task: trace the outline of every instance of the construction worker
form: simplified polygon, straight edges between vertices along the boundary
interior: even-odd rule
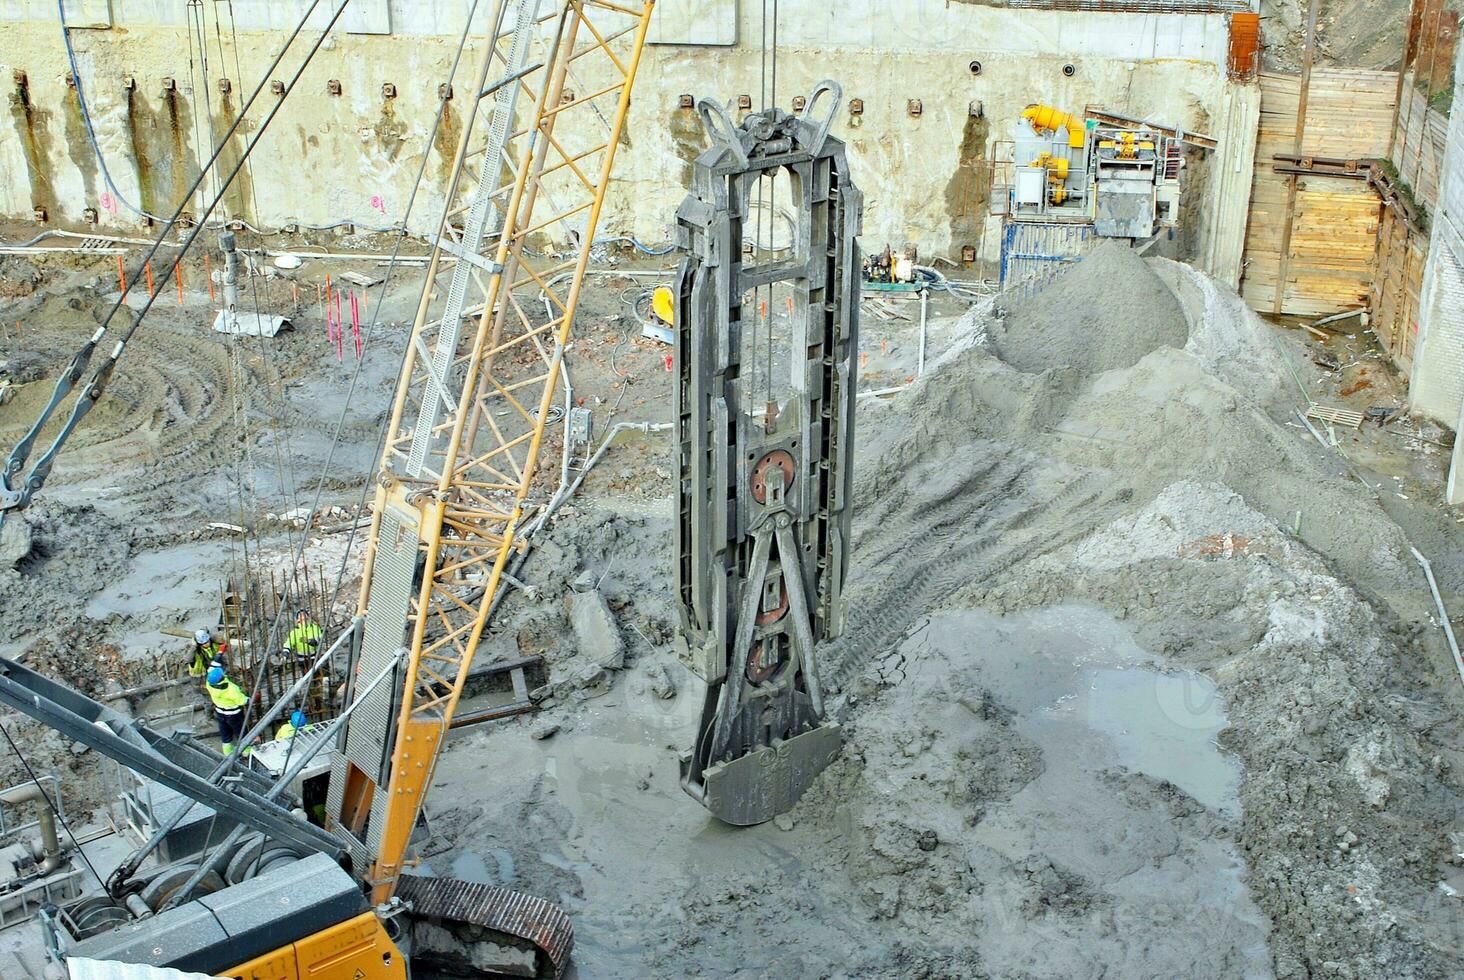
[[[205,688],[214,706],[219,732],[222,753],[227,756],[234,752],[236,742],[243,732],[244,712],[249,699],[243,689],[228,677],[223,667],[215,666],[208,669]]]
[[[209,629],[199,628],[194,635],[194,649],[188,669],[189,676],[203,677],[210,668],[215,666],[224,667],[228,641],[222,640],[215,641]]]
[[[296,709],[291,714],[285,724],[281,725],[275,735],[275,741],[281,741],[292,739],[306,724],[306,716],[302,710]]]
[[[323,637],[323,631],[310,617],[306,610],[302,609],[297,612],[294,625],[287,637],[285,647],[289,652],[301,657],[312,654],[319,645]]]

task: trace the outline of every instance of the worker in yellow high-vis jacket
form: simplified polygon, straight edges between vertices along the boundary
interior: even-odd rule
[[[296,615],[294,625],[287,637],[285,643],[286,650],[298,657],[313,656],[323,637],[323,632],[320,626],[313,621],[306,610],[300,609]]]
[[[208,670],[205,688],[213,704],[218,726],[222,753],[227,756],[234,752],[237,741],[243,733],[244,715],[249,699],[247,693],[237,684],[227,676],[223,668],[215,666]]]

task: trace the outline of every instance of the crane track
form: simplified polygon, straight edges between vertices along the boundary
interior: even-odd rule
[[[537,977],[559,979],[568,966],[574,943],[574,930],[568,915],[558,906],[539,898],[505,888],[450,878],[434,878],[405,874],[399,878],[396,895],[409,904],[413,918],[435,921],[460,933],[467,932],[469,942],[473,931],[484,930],[493,938],[521,948],[532,947],[536,952]]]

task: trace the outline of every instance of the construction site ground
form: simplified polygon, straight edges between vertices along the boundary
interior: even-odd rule
[[[1464,528],[1441,500],[1450,434],[1400,415],[1354,428],[1305,418],[1311,404],[1358,411],[1402,406],[1403,385],[1356,320],[1329,325],[1327,337],[1259,320],[1231,293],[1186,266],[1105,246],[1046,287],[984,298],[933,294],[925,370],[918,378],[919,302],[890,296],[865,304],[862,388],[857,421],[855,534],[847,626],[820,668],[845,726],[845,751],[791,814],[746,830],[719,825],[679,789],[677,763],[701,712],[701,685],[675,654],[673,440],[665,430],[625,432],[537,541],[477,656],[544,655],[551,671],[538,712],[456,732],[435,776],[427,864],[436,872],[514,887],[561,902],[575,919],[578,976],[1452,977],[1464,950],[1460,681],[1413,547],[1430,560],[1446,605],[1464,609]],[[26,521],[29,541],[0,541],[0,649],[99,695],[183,656],[188,643],[163,634],[213,617],[220,583],[243,558],[283,568],[304,534],[306,562],[341,579],[340,613],[353,609],[362,531],[352,531],[417,296],[419,272],[398,271],[347,404],[357,365],[349,331],[339,355],[316,308],[315,282],[350,271],[381,275],[376,259],[330,259],[267,281],[270,310],[302,300],[294,328],[271,340],[220,338],[202,281],[185,279],[184,305],[164,291],[107,397],[78,434]],[[14,394],[0,409],[0,446],[12,446],[117,286],[111,257],[0,258],[0,342]],[[672,260],[599,253],[568,361],[577,401],[594,412],[597,440],[617,422],[664,424],[674,418],[667,346],[641,337],[635,303]],[[98,825],[114,788],[109,766],[12,716],[33,767],[58,772],[77,824]],[[316,525],[296,528],[290,511],[311,505],[328,454]],[[544,452],[546,492],[559,482],[559,437]],[[0,784],[24,778],[14,759],[0,752]],[[166,723],[209,724],[198,710]]]

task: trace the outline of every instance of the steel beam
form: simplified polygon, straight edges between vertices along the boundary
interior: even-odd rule
[[[87,745],[128,768],[194,800],[210,806],[246,826],[311,852],[323,852],[337,859],[345,853],[345,845],[333,835],[291,815],[290,809],[237,782],[220,786],[164,756],[156,746],[164,738],[101,703],[13,661],[0,661],[0,701],[58,731],[63,736]]]

